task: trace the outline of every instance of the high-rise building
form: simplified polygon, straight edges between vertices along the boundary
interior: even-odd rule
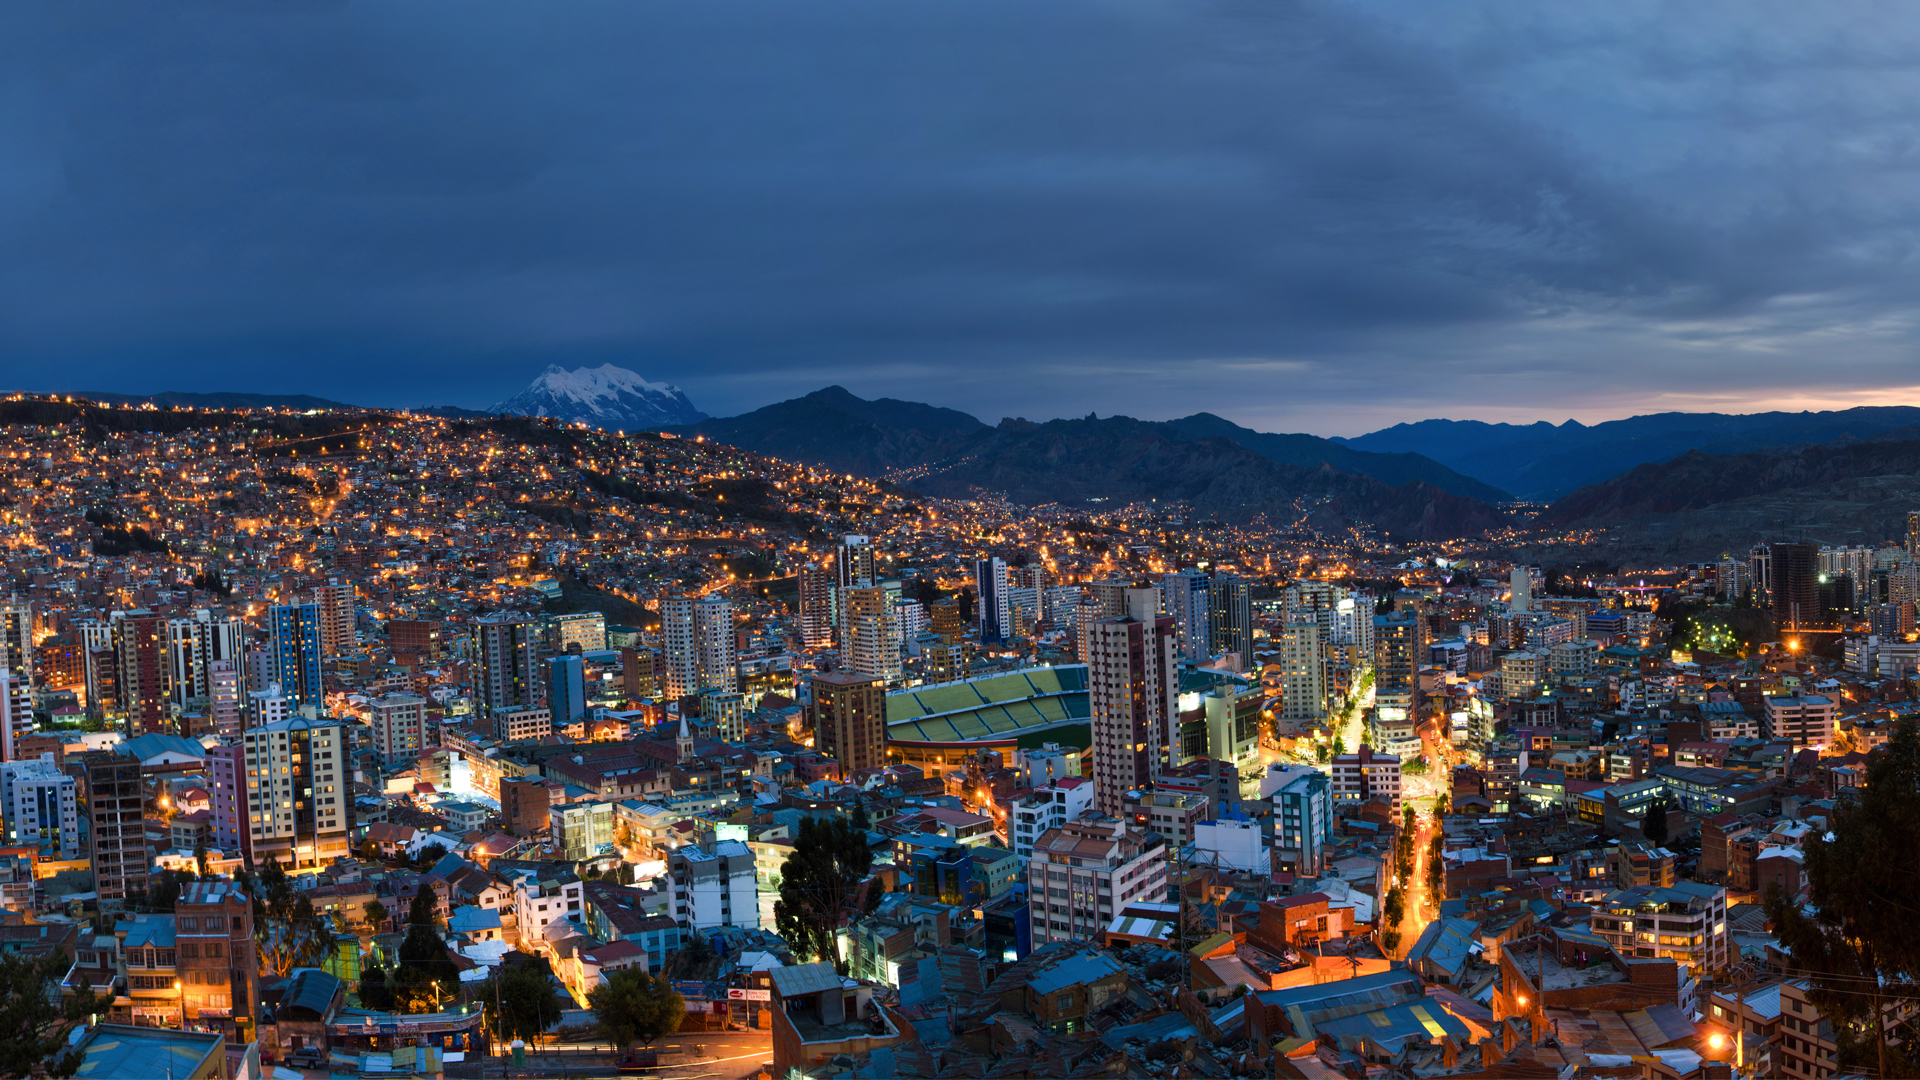
[[[1280,718],[1295,727],[1302,723],[1315,723],[1326,717],[1326,696],[1325,662],[1320,623],[1312,619],[1296,617],[1288,620],[1281,634],[1281,658],[1282,703]]]
[[[1772,582],[1772,605],[1776,631],[1783,634],[1804,629],[1815,629],[1822,626],[1816,546],[1805,543],[1774,543],[1769,546]]]
[[[655,697],[661,692],[661,656],[652,649],[624,646],[621,650],[621,673],[625,697],[632,702],[646,701]]]
[[[1317,876],[1325,869],[1327,853],[1333,842],[1334,817],[1331,778],[1326,774],[1308,766],[1293,766],[1276,763],[1270,767],[1261,784],[1262,797],[1272,801],[1274,838],[1273,869],[1277,872],[1291,872],[1303,878]]]
[[[583,653],[604,651],[607,647],[606,619],[602,612],[582,612],[548,616],[545,621],[546,647],[554,653],[578,652]]]
[[[317,604],[308,603],[296,605],[275,605],[268,610],[272,680],[279,683],[284,693],[300,706],[324,704],[323,655],[321,628],[321,610]]]
[[[418,619],[394,619],[385,623],[389,647],[396,663],[411,666],[429,665],[442,659],[443,645],[440,622]]]
[[[815,738],[815,749],[839,762],[844,776],[860,770],[885,767],[885,694],[883,682],[873,676],[850,671],[831,671],[814,674],[810,682],[811,698],[809,711]]]
[[[31,601],[19,598],[16,593],[0,603],[0,668],[6,668],[18,676],[31,688],[40,685],[33,666],[34,654],[33,619]]]
[[[557,655],[548,659],[548,700],[555,724],[565,725],[585,719],[587,713],[585,664],[579,655]]]
[[[1009,640],[1013,633],[1012,614],[1008,601],[1009,581],[1007,564],[996,556],[975,561],[974,581],[976,598],[975,606],[979,629],[979,638],[982,643],[996,643]]]
[[[167,625],[168,674],[171,702],[184,709],[192,702],[209,700],[212,695],[209,667],[216,662],[238,663],[247,633],[244,624],[240,619],[218,614],[207,609],[198,609],[189,616],[169,619]]]
[[[273,859],[289,870],[320,868],[350,854],[351,804],[347,796],[349,777],[344,728],[338,720],[295,717],[248,731],[242,736],[248,789],[248,813],[252,847],[257,860]]]
[[[499,709],[527,708],[545,704],[545,686],[539,670],[539,647],[535,624],[528,616],[515,612],[499,612],[475,620],[473,627],[473,678],[478,709],[483,712]]]
[[[1750,548],[1748,555],[1749,573],[1749,581],[1755,606],[1770,605],[1773,585],[1772,576],[1771,548],[1764,544],[1756,544]]]
[[[243,728],[244,705],[239,674],[235,661],[217,660],[208,665],[208,701],[214,732],[223,737],[238,735]]]
[[[1531,576],[1527,567],[1515,566],[1510,573],[1510,595],[1509,610],[1516,613],[1530,611],[1531,595]]]
[[[711,689],[737,691],[738,685],[735,622],[733,603],[716,593],[704,596],[695,604],[696,664],[697,685],[693,692]]]
[[[338,656],[352,651],[357,647],[355,593],[353,584],[334,576],[325,584],[313,588],[313,603],[316,609],[322,655],[326,657]]]
[[[146,789],[139,760],[109,751],[93,751],[84,755],[89,819],[90,855],[96,890],[103,902],[123,902],[130,894],[143,893],[148,889],[152,853],[148,844],[144,816]]]
[[[14,761],[17,756],[15,748],[18,739],[31,733],[34,726],[32,689],[22,675],[0,664],[0,762]]]
[[[166,619],[146,609],[113,612],[113,635],[120,709],[129,738],[152,732],[165,732],[169,725],[165,647]]]
[[[1178,676],[1176,657],[1178,634],[1173,617],[1148,614],[1144,617],[1127,616],[1093,622],[1089,638],[1089,681],[1096,806],[1105,814],[1118,816],[1126,792],[1148,785],[1159,769],[1177,763],[1171,757],[1180,751],[1176,735]]]
[[[1212,652],[1231,652],[1238,655],[1243,671],[1253,667],[1253,624],[1249,581],[1230,575],[1217,575],[1210,580],[1209,613],[1211,621]]]
[[[855,587],[875,581],[878,577],[875,553],[869,537],[862,535],[844,535],[835,555],[835,584],[841,589]]]
[[[1401,808],[1402,774],[1401,761],[1397,756],[1377,753],[1370,746],[1362,745],[1356,752],[1336,757],[1331,766],[1332,796],[1335,803],[1360,803],[1377,797],[1390,799],[1394,821],[1399,819]]]
[[[842,664],[845,669],[879,679],[888,687],[899,685],[902,677],[899,627],[893,616],[890,591],[879,586],[849,588],[842,592],[846,607],[843,624],[841,652]]]
[[[31,760],[9,760],[0,764],[0,807],[3,811],[7,845],[36,847],[47,857],[71,860],[80,858],[82,853],[75,779],[55,766],[51,752]]]
[[[275,682],[267,685],[266,689],[258,691],[248,691],[245,696],[244,711],[241,725],[242,731],[286,720],[293,715],[295,703],[283,693],[279,684]]]
[[[1920,512],[1910,512],[1907,516],[1907,550],[1910,556],[1920,557]]]
[[[1111,618],[1124,616],[1127,612],[1126,593],[1133,587],[1129,581],[1115,579],[1108,579],[1088,583],[1085,587],[1086,593],[1094,599],[1098,618]]]
[[[803,646],[810,649],[828,648],[833,643],[833,632],[836,625],[835,612],[836,583],[833,568],[809,565],[801,568],[798,575],[800,632]]]
[[[427,703],[425,698],[409,694],[390,694],[371,700],[368,705],[373,748],[388,766],[415,760],[432,742],[426,710]]]
[[[503,822],[510,833],[516,836],[525,837],[549,828],[552,800],[547,781],[538,777],[502,777],[499,788]]]
[[[699,654],[694,613],[696,598],[684,595],[665,596],[660,602],[663,654],[665,664],[664,695],[671,701],[698,694],[699,688]]]
[[[1377,711],[1384,714],[1398,709],[1399,718],[1417,720],[1419,705],[1418,669],[1424,652],[1423,623],[1413,612],[1397,611],[1391,615],[1374,617],[1373,622],[1374,649],[1373,654],[1375,698]]]
[[[1211,594],[1209,579],[1204,572],[1192,568],[1164,576],[1162,580],[1162,603],[1167,614],[1174,619],[1178,634],[1180,659],[1187,662],[1204,662],[1212,656],[1210,600]]]
[[[224,742],[208,748],[206,759],[210,787],[209,796],[212,819],[212,845],[220,850],[239,855],[245,864],[252,865],[252,837],[244,746],[237,742]]]

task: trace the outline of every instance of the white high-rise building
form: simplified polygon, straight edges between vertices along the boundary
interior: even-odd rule
[[[368,707],[374,748],[386,763],[391,765],[415,759],[428,744],[428,728],[425,699],[411,694],[391,694],[370,701]]]
[[[898,686],[902,676],[897,622],[894,618],[889,591],[879,586],[846,589],[843,593],[845,615],[841,652],[842,666],[847,670],[880,679],[890,686]]]
[[[1017,801],[1009,814],[1009,841],[1012,851],[1023,860],[1031,858],[1034,843],[1048,830],[1078,819],[1083,814],[1093,809],[1094,783],[1080,777],[1070,777],[1055,780]]]
[[[16,759],[15,741],[17,737],[30,734],[33,730],[32,691],[25,677],[0,664],[0,761],[12,761]]]
[[[7,845],[34,846],[48,853],[57,852],[61,859],[78,859],[82,853],[75,779],[58,769],[50,752],[37,759],[0,763],[0,810],[3,810]]]
[[[1281,636],[1282,719],[1295,722],[1316,722],[1326,717],[1326,687],[1324,653],[1319,622],[1311,618],[1294,618],[1287,621]]]
[[[694,617],[695,599],[689,596],[675,595],[663,598],[660,603],[665,680],[665,697],[671,701],[695,694],[699,691],[699,658]]]
[[[1172,616],[1149,616],[1143,619],[1130,616],[1093,622],[1089,635],[1089,682],[1096,804],[1102,813],[1118,816],[1126,793],[1147,786],[1162,769],[1174,763],[1180,749],[1176,730],[1179,667],[1176,658],[1177,631]]]
[[[203,607],[186,617],[170,618],[167,623],[167,653],[170,700],[185,709],[191,701],[212,699],[210,668],[214,662],[238,663],[244,645],[246,629],[242,620],[218,614]]]
[[[295,717],[249,730],[241,735],[247,786],[247,819],[256,863],[272,857],[290,870],[320,868],[350,854],[348,788],[351,777],[343,727],[338,720]]]
[[[209,706],[214,732],[223,737],[237,735],[243,728],[243,701],[240,675],[235,661],[217,660],[208,665]]]
[[[1510,574],[1510,611],[1518,613],[1530,610],[1531,598],[1531,576],[1527,567],[1515,566]]]
[[[1179,657],[1186,662],[1204,662],[1211,657],[1211,630],[1210,583],[1207,575],[1198,570],[1190,569],[1162,576],[1162,601],[1166,613],[1174,618],[1179,638]]]
[[[1402,768],[1400,759],[1396,756],[1374,752],[1370,746],[1362,745],[1357,752],[1336,757],[1331,764],[1332,796],[1334,803],[1359,803],[1378,797],[1390,798],[1394,819],[1398,820],[1401,810]]]
[[[1165,840],[1155,833],[1138,831],[1122,820],[1089,816],[1046,830],[1035,842],[1026,869],[1033,941],[1036,945],[1057,940],[1094,940],[1131,902],[1162,903],[1168,899],[1168,868],[1170,861]]]
[[[733,604],[719,594],[710,594],[701,598],[694,606],[694,628],[696,643],[696,675],[698,684],[693,692],[715,689],[731,692],[737,690],[736,645]]]
[[[285,721],[293,715],[295,702],[285,695],[279,683],[268,683],[266,690],[247,692],[243,728],[251,729]]]

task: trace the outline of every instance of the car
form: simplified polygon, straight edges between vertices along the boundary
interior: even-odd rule
[[[650,1049],[633,1049],[619,1059],[616,1064],[617,1071],[623,1074],[633,1074],[652,1070],[658,1067],[658,1052]]]
[[[296,1068],[318,1068],[328,1065],[329,1055],[319,1049],[311,1048],[304,1048],[290,1052],[285,1059],[286,1065]]]

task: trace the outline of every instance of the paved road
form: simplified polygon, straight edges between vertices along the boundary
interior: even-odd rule
[[[717,1032],[680,1034],[654,1044],[662,1065],[650,1075],[675,1080],[741,1080],[760,1071],[761,1064],[772,1061],[771,1032]],[[604,1044],[574,1043],[535,1048],[528,1055],[525,1068],[507,1068],[504,1075],[512,1080],[583,1080],[615,1076],[616,1054]],[[502,1075],[503,1058],[496,1057],[448,1065],[447,1076],[464,1080],[491,1080]]]

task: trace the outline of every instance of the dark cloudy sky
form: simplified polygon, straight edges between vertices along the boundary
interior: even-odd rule
[[[1262,428],[1346,435],[1421,417],[1596,419],[1662,409],[1816,408],[1917,400],[1915,235],[1920,202],[1920,24],[1910,3],[1558,3],[1061,0],[512,0],[87,4],[22,0],[0,8],[0,384],[19,389],[304,391],[367,404],[492,404],[548,365],[616,363],[682,386],[706,411],[726,415],[837,381],[864,396],[895,395],[962,407],[988,419],[1120,412],[1157,419],[1207,409]]]

